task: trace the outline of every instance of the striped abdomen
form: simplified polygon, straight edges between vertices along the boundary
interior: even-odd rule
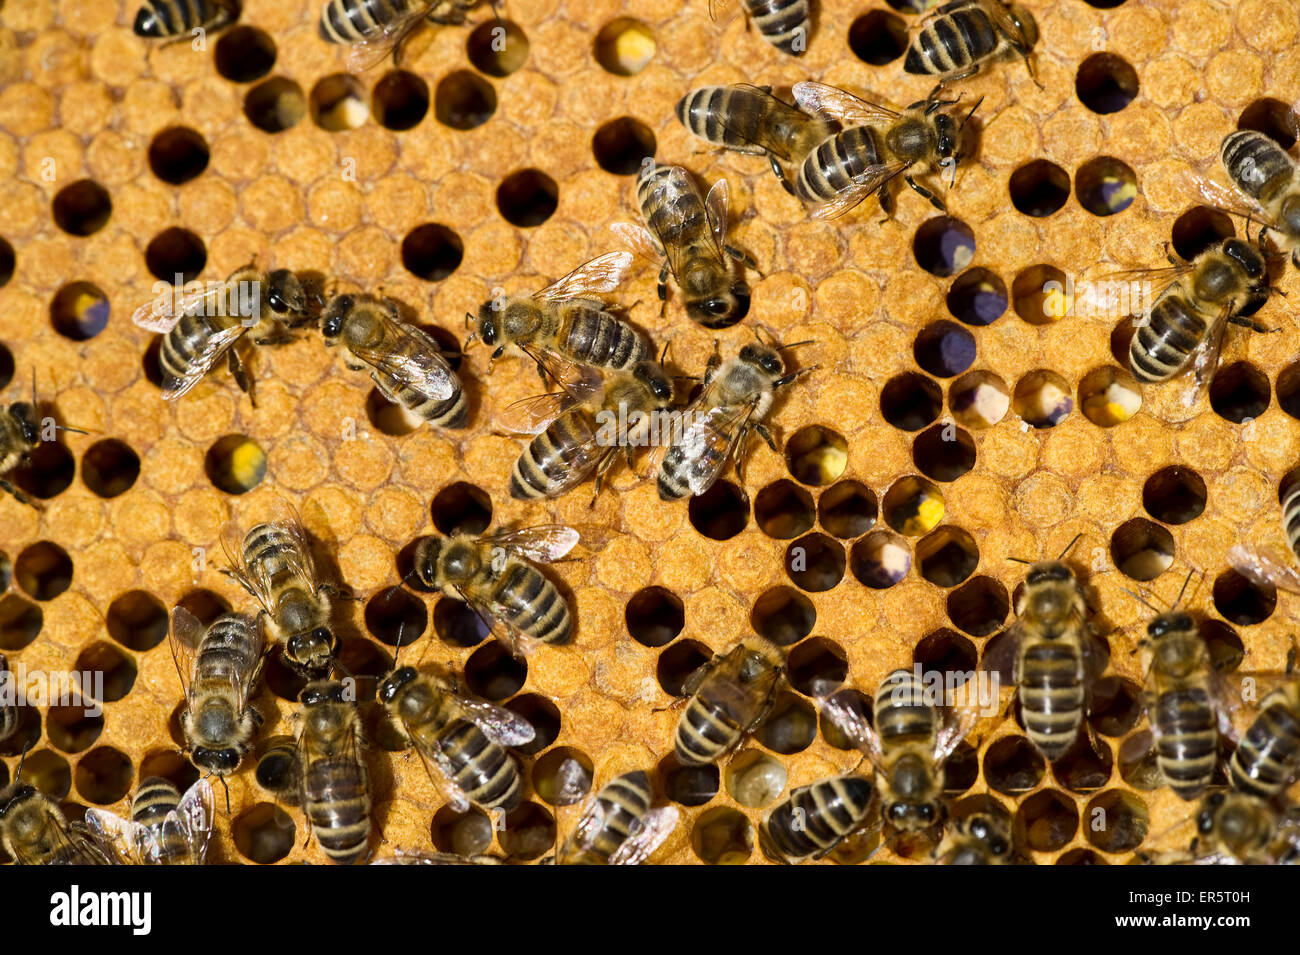
[[[559,859],[563,864],[602,865],[610,864],[610,859],[630,835],[633,827],[649,810],[652,797],[649,779],[645,771],[634,771],[616,778],[598,792],[592,812],[598,812],[601,823],[598,829],[587,837],[581,846],[567,844]]]
[[[559,343],[569,357],[581,364],[620,370],[629,369],[638,362],[653,357],[645,341],[634,329],[605,310],[598,301],[575,300],[561,305],[562,331]]]
[[[801,55],[806,51],[810,29],[808,0],[743,0],[744,8],[762,37],[769,43],[788,54]]]
[[[943,13],[939,13],[922,26],[910,44],[904,63],[905,72],[924,75],[944,75],[964,70],[990,57],[998,51],[1002,41],[1000,35],[985,11],[976,5],[972,4]]]
[[[658,165],[642,173],[639,178],[637,191],[639,207],[652,235],[665,246],[689,246],[712,242],[711,229],[701,194],[689,174],[683,167]]]
[[[309,582],[298,581],[296,572],[292,569],[294,565],[303,565],[306,561],[297,540],[291,532],[284,527],[274,523],[265,523],[254,526],[244,538],[244,559],[249,568],[260,568],[268,582],[268,589],[273,593],[288,584],[298,583],[304,585]]]
[[[412,7],[412,0],[328,0],[322,10],[319,25],[319,36],[328,42],[339,44],[350,44],[376,36],[382,32],[386,26],[405,16]]]
[[[1239,130],[1227,136],[1221,146],[1221,160],[1230,178],[1241,191],[1261,202],[1267,202],[1290,184],[1295,172],[1295,164],[1277,142],[1263,133],[1252,130]]]
[[[801,163],[796,180],[796,195],[806,202],[825,203],[852,185],[854,178],[861,175],[868,167],[882,163],[883,152],[877,140],[875,131],[868,127],[853,127],[835,134],[822,141]]]
[[[507,557],[506,567],[492,587],[492,597],[500,606],[507,621],[532,639],[551,644],[566,644],[572,639],[573,621],[568,607],[555,585],[536,569],[521,560]]]
[[[692,494],[692,484],[698,484],[704,475],[721,473],[725,465],[724,458],[730,446],[730,433],[721,430],[701,417],[690,423],[681,440],[675,443],[664,456],[658,475],[658,489],[661,500],[676,500]],[[688,446],[694,449],[694,456],[688,458],[685,450]]]
[[[456,719],[437,733],[437,747],[446,763],[447,771],[468,799],[491,812],[500,809],[511,811],[522,801],[522,782],[518,765],[512,755],[503,747],[489,740],[476,724],[465,720]]]
[[[769,855],[792,864],[811,857],[824,855],[861,826],[871,807],[872,783],[867,779],[852,774],[825,780],[796,789],[789,798],[774,808],[760,826],[759,833],[760,842]]]
[[[231,22],[234,18],[228,4],[217,0],[144,0],[134,20],[133,31],[139,36],[154,38],[169,38],[183,35],[198,29],[213,29]]]
[[[1040,641],[1022,645],[1017,668],[1018,690],[1022,718],[1027,736],[1048,760],[1055,760],[1067,751],[1076,738],[1082,721],[1085,692],[1081,651],[1076,643],[1062,641]]]
[[[1288,699],[1279,694],[1265,700],[1256,718],[1243,735],[1231,759],[1229,766],[1230,779],[1235,789],[1269,799],[1283,789],[1300,764],[1300,715]]]
[[[942,715],[925,697],[925,690],[915,671],[899,669],[889,674],[881,684],[874,697],[875,728],[883,746],[887,749],[911,743],[933,740],[940,729]]]
[[[1189,361],[1193,352],[1207,333],[1207,325],[1183,295],[1172,292],[1162,295],[1152,308],[1148,321],[1138,327],[1130,343],[1130,366],[1135,377],[1144,382],[1158,382],[1167,380],[1179,372]]]
[[[586,408],[577,407],[559,416],[542,432],[533,437],[517,459],[511,476],[510,493],[513,498],[523,500],[555,496],[588,478],[600,460],[590,444],[597,432],[597,422]]]
[[[149,777],[142,781],[131,801],[131,817],[134,822],[150,830],[156,843],[160,848],[157,864],[183,864],[190,861],[191,850],[181,833],[173,827],[163,827],[167,814],[177,809],[181,800],[181,793],[170,781],[159,777]]]
[[[303,808],[321,849],[330,860],[338,864],[352,864],[366,856],[370,835],[370,800],[367,769],[356,757],[340,755],[314,759],[303,770]]]
[[[767,141],[766,123],[765,119],[768,95],[747,87],[711,86],[693,90],[681,99],[676,106],[676,114],[680,122],[693,134],[711,143],[744,153],[761,154],[766,150],[758,144]]]
[[[164,383],[168,378],[179,379],[185,375],[193,359],[219,330],[227,327],[227,323],[236,320],[218,316],[207,317],[192,312],[183,314],[172,328],[164,336],[160,344],[159,363],[164,375]]]
[[[1300,482],[1289,489],[1282,501],[1282,508],[1283,526],[1289,546],[1300,561]]]
[[[1157,763],[1171,789],[1181,798],[1189,800],[1198,796],[1212,778],[1217,758],[1217,721],[1207,689],[1199,686],[1187,686],[1158,693],[1148,720],[1158,729],[1156,747]]]
[[[194,687],[207,683],[227,684],[243,686],[254,671],[262,650],[262,642],[259,632],[243,618],[228,614],[217,619],[208,629],[200,644],[194,666]]]
[[[457,429],[464,428],[468,422],[469,409],[460,380],[452,369],[447,368],[447,373],[454,390],[450,397],[443,399],[430,398],[382,373],[377,370],[373,372],[374,379],[389,398],[415,415],[440,428]],[[423,329],[409,327],[407,333],[420,339],[428,350],[434,353],[441,353],[441,346]]]

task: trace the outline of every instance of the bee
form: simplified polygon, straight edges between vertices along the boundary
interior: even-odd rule
[[[681,166],[662,165],[646,160],[637,179],[637,203],[646,228],[622,222],[612,224],[613,231],[652,261],[662,262],[656,293],[666,308],[668,274],[672,274],[678,284],[688,317],[705,328],[718,329],[732,326],[748,313],[751,292],[744,278],[734,278],[728,256],[757,271],[757,265],[750,255],[726,243],[729,188],[725,179],[717,180],[704,197],[691,174]]]
[[[1275,231],[1290,254],[1293,265],[1300,269],[1300,181],[1295,160],[1274,140],[1261,132],[1240,129],[1226,136],[1221,145],[1220,160],[1237,193],[1232,192],[1208,180],[1197,180],[1195,184],[1202,196],[1215,205],[1234,211],[1245,198],[1246,210],[1238,213],[1264,225],[1264,232]]]
[[[622,283],[633,261],[629,252],[614,252],[594,258],[532,296],[498,296],[482,304],[476,317],[466,314],[466,323],[475,327],[466,342],[466,347],[477,339],[493,349],[491,363],[500,358],[512,343],[536,363],[540,376],[564,383],[574,379],[577,366],[589,366],[612,370],[629,370],[640,362],[653,357],[645,338],[594,296],[608,295]]]
[[[231,567],[224,570],[261,604],[259,620],[271,643],[281,646],[286,664],[297,673],[310,679],[324,677],[332,666],[340,641],[331,626],[332,599],[341,595],[339,589],[321,579],[316,570],[306,533],[296,515],[290,515],[286,504],[284,517],[255,525],[242,537],[234,524],[227,525],[222,531],[222,545]]]
[[[1282,792],[1300,768],[1300,682],[1293,678],[1294,650],[1288,665],[1288,681],[1270,693],[1262,700],[1254,720],[1242,735],[1229,763],[1229,779],[1235,789],[1264,798],[1272,798]]]
[[[234,0],[146,0],[138,10],[133,23],[133,30],[137,36],[153,39],[179,40],[201,31],[214,32],[230,25],[238,18],[239,10]]]
[[[254,401],[252,382],[236,345],[246,336],[257,346],[279,346],[295,340],[289,329],[305,320],[308,298],[296,274],[284,269],[264,273],[251,264],[236,270],[224,283],[215,283],[207,289],[188,294],[169,306],[158,300],[141,306],[133,315],[135,325],[164,335],[158,357],[163,374],[163,399],[175,400],[189,392],[224,356],[239,387]]]
[[[425,586],[466,602],[477,613],[491,632],[517,656],[534,649],[537,643],[564,644],[571,641],[574,629],[573,615],[556,586],[528,561],[553,562],[565,556],[579,540],[578,532],[563,525],[540,525],[481,538],[461,534],[448,538],[434,536],[421,542],[415,551],[414,572]]]
[[[177,787],[161,777],[148,777],[141,782],[131,801],[130,819],[124,819],[108,811],[91,807],[86,814],[86,825],[102,844],[114,847],[120,859],[136,865],[200,865],[204,862],[214,814],[212,788],[206,779],[200,779],[182,796]]]
[[[795,789],[788,798],[773,808],[759,825],[760,846],[768,857],[775,861],[794,864],[810,859],[820,859],[850,835],[864,826],[872,809],[874,790],[870,779],[850,774],[823,780]]]
[[[1013,53],[1023,58],[1031,80],[1040,88],[1030,56],[1038,37],[1037,25],[1027,11],[1016,5],[1008,5],[996,0],[954,0],[937,8],[921,23],[908,48],[904,62],[904,71],[910,74],[940,76],[936,92],[951,84],[974,75],[987,63],[1008,53]]]
[[[98,844],[84,826],[69,822],[56,804],[29,784],[17,781],[0,792],[0,843],[15,862],[22,865],[113,865],[110,855]]]
[[[20,721],[20,712],[16,699],[16,694],[7,690],[0,694],[0,742],[6,740],[16,732]],[[8,662],[4,654],[0,654],[0,688],[4,688],[15,679],[8,667]]]
[[[800,56],[807,50],[810,28],[810,0],[740,0],[748,20],[753,23],[764,40],[789,55]],[[716,20],[718,12],[727,5],[727,0],[710,0],[710,17]]]
[[[1150,383],[1167,381],[1184,372],[1193,372],[1197,388],[1203,386],[1215,370],[1227,326],[1234,323],[1262,333],[1272,330],[1240,314],[1245,309],[1259,306],[1271,293],[1265,257],[1260,248],[1240,239],[1228,238],[1187,262],[1169,254],[1170,269],[1139,270],[1120,274],[1133,276],[1168,275],[1172,279],[1157,297],[1147,316],[1140,320],[1130,344],[1130,366],[1137,380]],[[1189,402],[1195,398],[1195,390],[1187,395]]]
[[[803,342],[776,348],[760,343],[743,345],[736,357],[723,362],[716,349],[708,362],[700,394],[684,413],[685,423],[678,440],[673,440],[662,455],[658,469],[658,490],[661,500],[677,500],[689,495],[703,495],[733,460],[742,483],[741,461],[750,432],[757,432],[775,453],[775,441],[764,420],[772,405],[777,390],[816,370],[815,366],[787,373],[780,352]]]
[[[456,680],[440,675],[421,674],[412,666],[393,669],[378,687],[378,701],[385,707],[395,727],[417,750],[431,779],[446,794],[449,804],[458,812],[467,812],[472,802],[489,812],[509,812],[521,803],[524,783],[518,763],[506,747],[524,745],[534,738],[535,730],[525,719],[501,707],[461,695]]]
[[[391,54],[396,65],[406,40],[425,21],[442,25],[457,25],[463,23],[469,10],[478,4],[478,0],[327,0],[321,11],[318,27],[319,36],[328,43],[352,45],[348,67],[356,72],[362,72],[375,66]]]
[[[298,738],[302,793],[301,802],[305,815],[321,849],[332,862],[345,865],[359,861],[368,853],[371,831],[368,774],[362,755],[362,731],[355,700],[348,686],[342,682],[321,680],[310,683],[300,693],[302,725]]]
[[[186,701],[180,719],[189,759],[198,768],[221,778],[236,771],[252,747],[253,737],[263,721],[260,712],[249,703],[264,661],[265,645],[261,632],[250,618],[233,614],[222,615],[206,628],[183,607],[176,607],[171,614],[170,647]]]
[[[594,475],[596,484],[593,507],[607,470],[615,463],[621,445],[631,469],[634,448],[650,443],[653,431],[658,433],[651,416],[672,406],[673,383],[658,362],[642,361],[629,371],[611,373],[600,390],[581,402],[570,388],[514,403],[503,411],[502,421],[508,430],[535,435],[516,461],[511,476],[510,495],[517,500],[558,497]]]
[[[723,654],[717,654],[688,677],[682,688],[684,708],[674,731],[674,747],[678,760],[685,765],[702,765],[715,762],[734,750],[746,736],[760,725],[773,706],[778,685],[784,674],[785,660],[779,647],[764,638],[748,635]]]
[[[678,822],[679,811],[674,807],[651,808],[653,796],[648,775],[645,771],[634,771],[616,777],[592,797],[574,831],[563,844],[555,861],[562,865],[640,865],[670,835]]]
[[[702,87],[687,94],[676,104],[676,114],[679,120],[692,134],[716,145],[742,153],[767,156],[773,171],[788,193],[797,194],[782,165],[799,163],[837,130],[836,124],[822,117],[810,115],[774,96],[769,86],[738,85]]]
[[[938,865],[1001,865],[1010,863],[1013,853],[1013,844],[1011,830],[1007,820],[1002,815],[992,812],[979,812],[953,821],[945,835],[945,839],[932,856]]]
[[[1147,864],[1242,865],[1294,864],[1300,841],[1294,809],[1278,812],[1265,798],[1246,792],[1221,790],[1208,793],[1200,800],[1193,815],[1173,828],[1180,830],[1194,823],[1196,831],[1187,849],[1137,854]]]
[[[0,412],[0,489],[14,497],[19,502],[39,509],[39,505],[10,479],[10,475],[29,460],[30,456],[44,441],[53,438],[45,429],[85,434],[83,430],[56,424],[51,418],[41,419],[39,415],[40,406],[36,393],[35,371],[33,371],[32,400],[15,402]]]
[[[948,813],[943,799],[946,761],[974,724],[977,713],[974,707],[954,706],[945,711],[932,701],[919,672],[899,668],[886,676],[876,691],[873,705],[875,728],[843,699],[829,698],[823,704],[823,713],[870,758],[876,770],[881,800],[881,817],[885,823],[898,833],[920,833],[942,825]]]
[[[982,97],[960,121],[943,108],[957,104],[957,100],[940,100],[933,93],[929,99],[913,104],[900,113],[865,101],[835,87],[813,82],[801,82],[792,87],[797,103],[808,113],[826,115],[844,124],[844,129],[822,140],[801,162],[795,185],[795,195],[812,206],[814,218],[833,218],[847,213],[872,194],[878,194],[882,211],[890,217],[897,203],[890,187],[897,176],[940,211],[946,212],[946,203],[931,189],[917,182],[913,169],[933,167],[949,176],[950,185],[954,185],[958,165],[964,156],[960,149],[964,128],[982,101]]]

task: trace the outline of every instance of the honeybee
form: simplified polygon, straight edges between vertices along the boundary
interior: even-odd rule
[[[629,252],[614,252],[594,258],[532,296],[497,296],[480,306],[477,317],[466,314],[466,326],[473,324],[474,330],[465,342],[467,347],[476,339],[493,348],[491,363],[500,358],[512,343],[536,363],[540,376],[564,383],[574,380],[577,366],[589,366],[613,370],[628,370],[641,361],[653,358],[648,343],[629,323],[610,312],[605,303],[593,297],[610,294],[622,283],[633,261]]]
[[[904,62],[905,73],[940,76],[936,92],[953,83],[976,74],[985,64],[1010,52],[1022,57],[1031,80],[1041,89],[1033,67],[1031,52],[1038,38],[1037,26],[1030,14],[1018,5],[1008,5],[996,0],[954,0],[933,10],[920,25],[909,46]]]
[[[707,365],[701,392],[684,413],[686,423],[678,440],[674,440],[663,454],[658,469],[658,490],[661,500],[676,500],[686,496],[704,494],[733,460],[742,483],[741,462],[750,432],[757,432],[775,453],[777,449],[773,437],[764,420],[772,406],[775,391],[816,370],[815,366],[787,373],[779,351],[797,346],[771,347],[760,342],[743,346],[736,357],[723,362],[716,348]]]
[[[848,774],[819,781],[793,790],[788,798],[773,808],[759,825],[759,843],[765,854],[775,861],[794,864],[810,859],[820,859],[835,848],[843,840],[866,824],[873,805],[874,790],[870,780],[860,776]]]
[[[337,681],[310,682],[300,693],[302,726],[298,738],[302,792],[302,807],[320,848],[331,861],[344,865],[356,863],[368,853],[371,831],[368,773],[362,757],[362,731],[355,700],[347,684]]]
[[[111,865],[113,861],[83,825],[69,822],[56,804],[29,784],[16,781],[0,792],[0,843],[17,865]]]
[[[868,756],[876,770],[881,800],[881,816],[886,825],[900,833],[920,833],[943,825],[948,810],[943,799],[946,760],[974,725],[978,714],[974,707],[954,706],[945,710],[933,702],[917,671],[898,669],[886,676],[876,691],[873,706],[875,727],[845,700],[833,697],[823,702],[823,713]]]
[[[254,771],[254,777],[258,785],[273,795],[278,802],[292,806],[300,805],[302,795],[301,770],[296,739],[290,736],[276,736],[266,741]]]
[[[414,571],[424,585],[466,602],[479,615],[491,632],[517,656],[532,650],[538,643],[565,644],[573,638],[574,622],[569,607],[554,584],[527,561],[552,562],[561,559],[580,539],[577,531],[562,525],[540,525],[479,538],[464,534],[448,538],[434,536],[421,542],[415,552]]]
[[[1157,297],[1145,319],[1138,322],[1130,344],[1130,366],[1136,379],[1150,383],[1166,381],[1184,372],[1193,372],[1196,387],[1184,397],[1189,404],[1215,371],[1227,326],[1234,323],[1262,333],[1272,330],[1240,314],[1246,308],[1258,305],[1271,294],[1265,256],[1259,247],[1232,237],[1186,262],[1170,254],[1171,268],[1123,272],[1120,276],[1169,276],[1170,282]]]
[[[184,39],[199,31],[214,32],[232,24],[238,18],[239,10],[234,0],[144,0],[135,17],[133,24],[134,33],[138,36],[153,39]]]
[[[616,777],[591,798],[574,830],[561,847],[556,860],[560,865],[639,865],[655,851],[671,833],[678,823],[679,811],[674,807],[651,808],[653,797],[648,774],[643,771],[634,771]]]
[[[20,711],[16,701],[16,693],[6,692],[0,695],[0,743],[9,738],[17,730],[20,720]],[[0,689],[15,679],[8,669],[8,662],[4,654],[0,654]]]
[[[1229,763],[1229,778],[1234,788],[1263,798],[1272,798],[1283,791],[1300,768],[1300,682],[1293,678],[1294,652],[1288,666],[1288,681],[1263,698],[1253,721],[1242,735]]]
[[[189,760],[198,768],[221,778],[236,771],[252,747],[253,737],[263,721],[260,713],[249,702],[261,672],[266,647],[260,630],[250,618],[233,614],[222,615],[206,628],[183,607],[176,607],[171,614],[170,647],[186,701],[180,720]]]
[[[18,502],[40,509],[39,505],[13,483],[9,476],[29,459],[30,455],[46,440],[53,440],[52,432],[63,431],[86,434],[83,430],[56,424],[51,418],[40,419],[39,414],[40,405],[36,393],[35,372],[33,371],[32,402],[21,401],[13,403],[0,412],[0,489],[14,497]]]
[[[889,186],[897,176],[940,211],[947,211],[942,197],[916,181],[911,169],[933,167],[949,176],[949,186],[955,184],[957,167],[963,157],[960,147],[965,126],[983,99],[978,100],[960,121],[942,109],[955,104],[957,100],[940,100],[934,95],[899,112],[865,101],[837,88],[814,82],[801,82],[792,87],[797,103],[809,113],[821,113],[840,121],[846,128],[824,139],[802,160],[796,181],[795,195],[812,206],[815,219],[842,216],[872,194],[878,194],[883,213],[892,217],[897,202]]]
[[[369,364],[372,380],[386,398],[437,427],[456,429],[465,427],[468,419],[468,408],[460,380],[443,356],[441,348],[424,330],[400,321],[395,301],[367,295],[344,294],[333,297],[322,314],[321,328],[328,347],[341,341],[355,360],[347,363],[354,370],[362,370]]]
[[[518,402],[506,408],[500,420],[508,430],[535,435],[518,457],[511,475],[510,495],[517,500],[558,497],[594,475],[596,480],[593,507],[606,473],[615,462],[621,445],[631,469],[634,449],[651,442],[652,416],[672,405],[673,383],[658,362],[642,361],[629,371],[611,373],[601,390],[582,401],[569,389]]]
[[[764,40],[789,55],[800,56],[806,52],[810,29],[810,0],[740,0],[748,21],[753,23]],[[710,17],[716,20],[718,12],[727,5],[728,0],[710,0]]]
[[[340,643],[331,626],[332,599],[341,595],[339,589],[319,578],[312,556],[311,546],[301,524],[285,505],[283,518],[257,524],[242,536],[235,524],[228,524],[222,531],[222,547],[231,566],[225,571],[262,605],[258,619],[271,642],[282,647],[284,660],[291,669],[309,679],[324,677],[333,664]]]
[[[778,685],[784,674],[785,660],[780,648],[766,639],[752,635],[741,640],[724,654],[717,654],[688,677],[682,687],[684,707],[674,732],[674,747],[678,760],[685,765],[702,765],[715,762],[734,750],[746,736],[761,724],[773,706]]]
[[[676,114],[679,120],[692,134],[716,145],[741,153],[767,156],[774,173],[787,191],[797,195],[782,165],[798,163],[835,132],[837,125],[821,117],[810,115],[776,97],[768,86],[738,85],[702,87],[687,94],[676,104]]]
[[[396,64],[406,41],[422,22],[427,21],[437,24],[457,25],[463,23],[469,10],[478,4],[478,0],[327,0],[321,11],[318,29],[319,36],[328,43],[352,45],[348,68],[357,72],[368,70],[383,60],[391,53]]]
[[[102,844],[114,847],[119,857],[134,865],[200,865],[204,862],[214,814],[212,788],[206,779],[200,779],[182,795],[174,784],[159,777],[149,777],[141,782],[131,801],[130,819],[124,819],[108,811],[92,807],[86,811],[86,825]]]
[[[1293,864],[1300,842],[1293,810],[1281,814],[1264,798],[1245,792],[1219,790],[1208,793],[1201,799],[1193,815],[1174,829],[1181,829],[1193,822],[1197,831],[1187,849],[1139,854],[1144,862],[1162,864],[1264,865]]]
[[[466,812],[472,803],[489,812],[509,812],[522,801],[523,783],[518,762],[506,747],[524,745],[535,737],[534,728],[522,717],[498,706],[461,695],[456,680],[440,675],[421,674],[411,665],[394,669],[378,687],[378,701],[386,708],[395,727],[412,744],[423,761],[430,777],[446,795],[449,803],[457,812]]]
[[[1011,863],[1013,852],[1013,843],[1011,829],[1007,819],[1002,814],[991,812],[978,812],[963,818],[954,820],[948,828],[943,842],[936,850],[933,857],[937,864],[948,865],[1002,865]]]
[[[163,307],[159,300],[144,304],[132,315],[136,326],[164,335],[158,357],[163,374],[163,399],[174,401],[190,391],[224,356],[239,387],[254,401],[252,383],[236,345],[246,336],[256,345],[277,346],[294,340],[288,328],[305,320],[308,299],[296,274],[285,269],[265,273],[251,264],[236,270],[224,283],[215,283],[207,289],[183,296],[172,306]]]
[[[668,274],[672,274],[679,285],[688,317],[706,328],[718,329],[732,326],[748,313],[751,292],[744,278],[734,278],[728,256],[758,272],[752,256],[726,243],[729,188],[725,178],[717,181],[703,197],[691,173],[680,166],[659,165],[647,159],[637,179],[637,203],[646,228],[623,222],[613,223],[611,229],[649,259],[662,262],[656,293],[666,308]]]

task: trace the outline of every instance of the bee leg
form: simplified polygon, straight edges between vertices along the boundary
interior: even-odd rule
[[[792,195],[796,195],[795,189],[789,181],[776,156],[769,152],[768,157],[773,171],[785,190]]]
[[[1228,319],[1228,323],[1248,328],[1254,331],[1262,333],[1272,333],[1281,330],[1277,328],[1270,328],[1259,323],[1251,319],[1238,316],[1233,316]]]
[[[764,277],[752,255],[735,247],[728,245],[724,245],[724,249],[727,254],[747,267],[758,273],[760,278]]]
[[[799,378],[811,373],[819,369],[821,365],[815,365],[800,369],[779,378],[773,382],[773,388],[780,388],[793,382]]]
[[[39,510],[39,505],[8,480],[4,478],[0,478],[0,489],[10,494],[20,503],[27,504]]]
[[[672,702],[664,706],[653,708],[651,712],[656,713],[680,710],[684,706],[689,702],[690,696],[686,695],[675,698]]]
[[[942,212],[947,212],[946,205],[937,195],[927,188],[919,184],[908,174],[903,177],[908,186],[925,198],[937,209]]]
[[[251,381],[244,366],[235,349],[231,348],[228,352],[228,364],[231,372],[241,390],[247,394],[253,407],[257,408]]]
[[[1181,267],[1183,263],[1181,259],[1170,249],[1170,244],[1167,240],[1164,245],[1167,260],[1175,267]]]
[[[666,309],[667,289],[667,278],[669,269],[666,263],[661,269],[658,279],[657,288],[657,293],[658,297],[661,302],[661,318],[665,313]]]
[[[762,437],[769,447],[775,453],[779,453],[771,432],[769,428],[764,424],[760,422],[753,425],[753,429]]]
[[[896,202],[892,193],[889,188],[889,183],[885,183],[881,185],[878,193],[881,210],[885,213],[885,219],[881,220],[882,224],[893,218],[896,207]]]
[[[720,352],[719,341],[715,338],[714,345],[714,350],[709,359],[706,368],[703,384],[707,388],[721,363],[721,356]]]

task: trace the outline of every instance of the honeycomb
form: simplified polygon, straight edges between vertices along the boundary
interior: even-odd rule
[[[646,767],[683,818],[654,861],[763,863],[754,830],[766,810],[795,787],[855,767],[861,756],[817,719],[817,697],[872,689],[893,667],[968,670],[1004,632],[1024,559],[1058,554],[1079,534],[1071,559],[1091,572],[1098,631],[1109,652],[1090,720],[1104,753],[1045,766],[1012,719],[954,755],[948,782],[957,805],[990,797],[1009,810],[1025,854],[1040,864],[1122,864],[1186,820],[1189,807],[1153,784],[1138,743],[1142,608],[1127,589],[1172,600],[1191,569],[1206,574],[1191,603],[1223,668],[1280,669],[1295,598],[1259,588],[1227,568],[1226,549],[1240,537],[1282,544],[1276,488],[1300,452],[1300,335],[1279,298],[1259,313],[1277,334],[1232,333],[1209,393],[1185,410],[1175,385],[1139,389],[1126,369],[1127,330],[1112,317],[1057,316],[1084,271],[1163,265],[1165,241],[1186,256],[1233,227],[1179,189],[1183,170],[1210,171],[1224,134],[1241,124],[1295,142],[1300,20],[1288,0],[1025,1],[1040,26],[1036,88],[1019,62],[1000,64],[959,87],[978,109],[979,153],[964,165],[944,217],[907,189],[888,223],[870,201],[842,221],[812,221],[759,158],[714,152],[684,132],[671,112],[678,97],[699,84],[829,82],[896,105],[923,98],[931,84],[901,71],[912,6],[822,0],[806,56],[780,54],[735,16],[712,22],[703,1],[644,0],[631,20],[614,0],[508,0],[500,24],[483,8],[464,26],[422,30],[401,64],[350,76],[345,53],[316,37],[320,0],[244,0],[239,25],[199,45],[151,46],[130,33],[136,0],[12,0],[0,9],[0,375],[9,402],[36,386],[62,423],[86,430],[43,445],[17,479],[43,509],[0,499],[0,646],[12,668],[104,671],[102,716],[78,706],[31,706],[1,752],[0,785],[30,743],[24,773],[77,819],[92,804],[125,814],[134,784],[153,773],[187,784],[196,777],[178,751],[179,685],[166,644],[167,612],[180,603],[204,619],[249,601],[219,570],[221,526],[258,520],[280,496],[293,500],[358,599],[342,605],[343,664],[370,678],[389,668],[400,628],[407,658],[463,669],[469,689],[529,717],[539,734],[523,755],[530,795],[494,835],[484,816],[453,814],[369,704],[364,710],[381,851],[426,847],[539,860],[573,827],[581,807],[558,794],[559,767],[574,758],[602,785],[618,773]],[[492,412],[541,389],[530,365],[511,357],[486,376],[486,349],[470,350],[460,366],[476,408],[465,434],[415,430],[313,334],[255,356],[256,409],[221,370],[175,404],[161,401],[156,342],[129,318],[161,282],[221,279],[250,258],[396,297],[453,348],[467,313],[494,291],[527,292],[615,245],[607,224],[633,217],[632,175],[649,153],[731,184],[734,240],[758,259],[747,321],[715,335],[689,323],[675,298],[660,317],[651,268],[637,272],[621,296],[683,374],[698,374],[715,344],[735,350],[760,322],[821,370],[792,388],[773,413],[784,453],[752,443],[741,488],[732,474],[690,505],[660,503],[653,483],[621,471],[593,507],[583,490],[551,503],[520,505],[505,490],[520,441],[493,432]],[[576,642],[514,661],[450,600],[393,590],[421,534],[550,521],[605,527],[608,540],[553,568],[578,609]],[[667,757],[676,713],[659,711],[693,667],[753,629],[789,646],[789,682],[767,723],[726,766],[687,771]],[[250,766],[235,776],[210,857],[218,862],[324,862],[298,811],[261,789]],[[273,658],[256,701],[266,719],[259,754],[290,732],[297,683]],[[1295,302],[1300,283],[1289,269],[1278,284]],[[848,845],[829,862],[864,856]]]

